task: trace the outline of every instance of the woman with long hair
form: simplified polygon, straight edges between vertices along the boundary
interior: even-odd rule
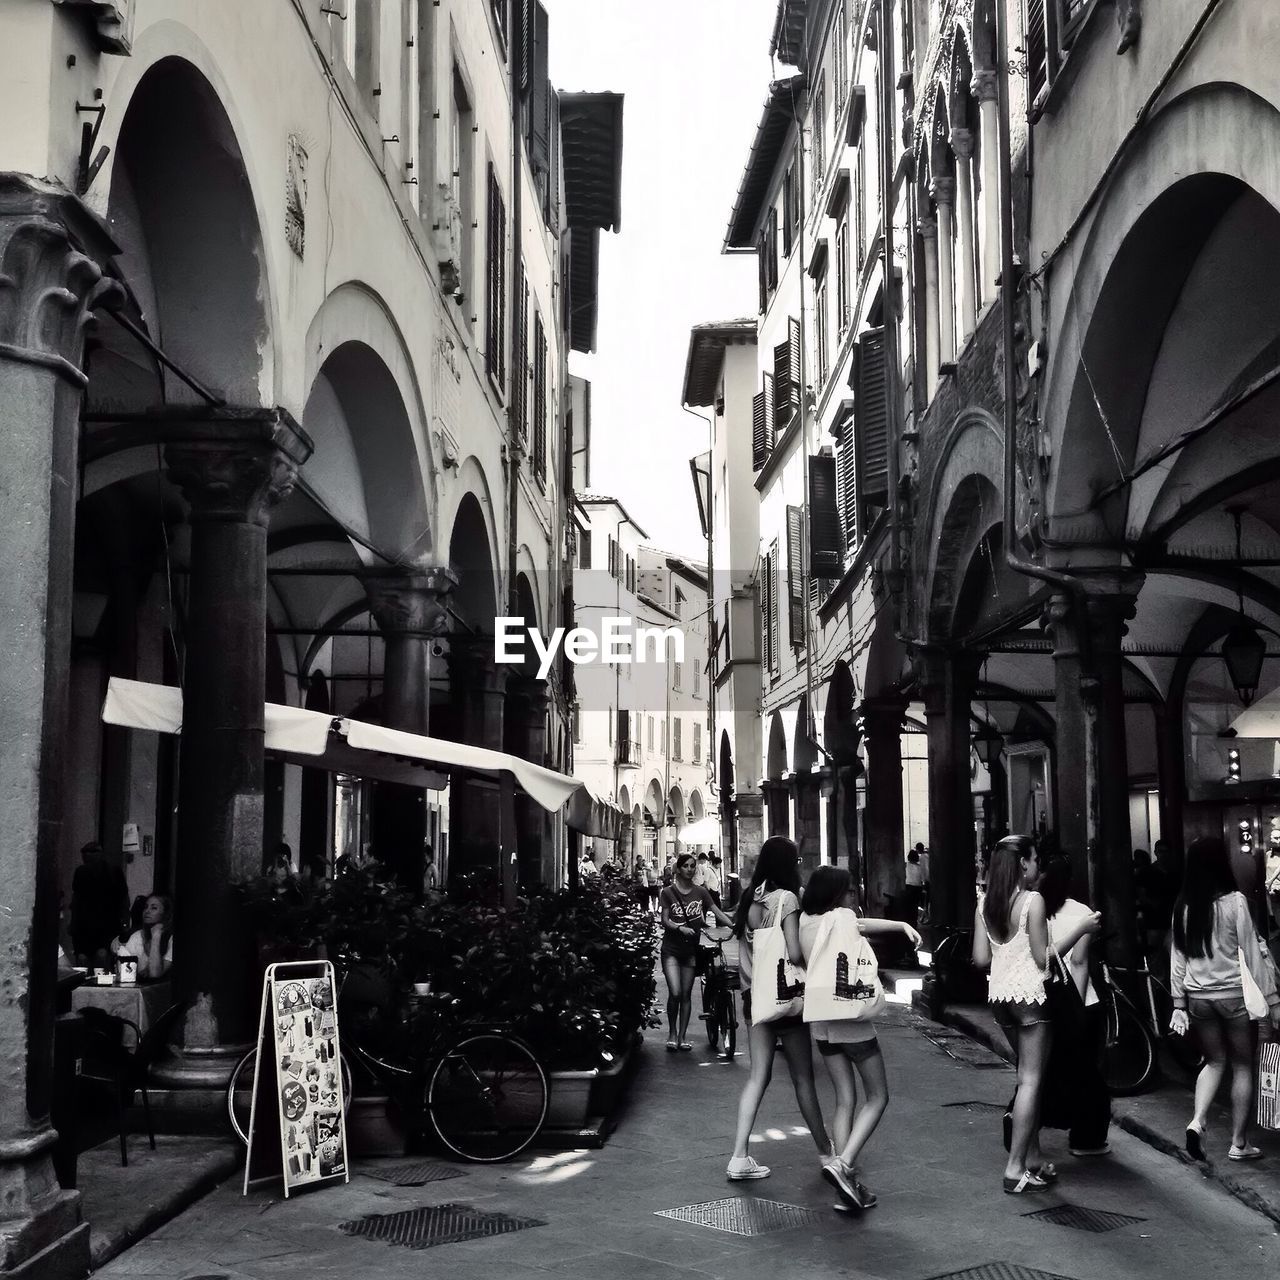
[[[717,907],[706,889],[695,884],[696,860],[693,854],[685,853],[675,860],[672,884],[663,889],[659,898],[663,933],[660,955],[668,991],[667,1016],[669,1035],[665,1046],[669,1052],[693,1050],[693,1045],[687,1039],[699,941],[707,913],[713,914],[724,926],[734,922]]]
[[[994,846],[988,872],[987,890],[974,915],[973,961],[981,968],[990,967],[989,1001],[1017,1056],[1017,1084],[1012,1113],[1011,1143],[1003,1179],[1003,1190],[1011,1195],[1042,1191],[1056,1178],[1056,1171],[1042,1159],[1038,1140],[1040,1095],[1052,1038],[1045,983],[1049,944],[1047,918],[1043,897],[1033,889],[1039,875],[1038,853],[1031,837],[1018,835],[1003,838]],[[1069,950],[1081,936],[1098,930],[1101,916],[1092,912],[1057,942],[1060,951]]]
[[[752,977],[751,949],[755,930],[781,924],[789,960],[798,966],[804,962],[799,936],[799,896],[801,888],[797,845],[786,837],[774,836],[764,841],[749,883],[735,911],[734,932],[740,941],[739,958],[744,1015],[749,1027],[750,1072],[739,1101],[734,1149],[726,1171],[730,1181],[766,1178],[771,1171],[748,1154],[749,1141],[763,1097],[771,1080],[775,1050],[781,1046],[790,1071],[796,1100],[825,1166],[834,1157],[814,1084],[810,1033],[800,1014],[760,1023],[752,1021],[751,987]]]
[[[1174,906],[1171,954],[1171,987],[1175,1006],[1170,1029],[1177,1035],[1193,1029],[1206,1060],[1196,1081],[1193,1117],[1185,1132],[1186,1150],[1197,1160],[1206,1159],[1203,1144],[1209,1108],[1220,1086],[1229,1062],[1231,1069],[1232,1142],[1227,1158],[1236,1161],[1259,1159],[1263,1153],[1247,1140],[1253,1103],[1256,1032],[1245,1004],[1240,955],[1266,997],[1271,1025],[1280,1030],[1280,1001],[1270,960],[1260,943],[1245,896],[1238,890],[1225,842],[1216,836],[1195,840],[1187,850],[1183,886]]]
[[[145,899],[138,928],[124,943],[112,943],[115,955],[131,955],[138,959],[138,977],[144,979],[157,979],[167,974],[172,965],[173,957],[172,914],[169,899],[161,895],[152,894]]]
[[[862,1184],[857,1166],[858,1157],[879,1124],[889,1103],[889,1092],[884,1061],[874,1023],[859,1019],[810,1022],[810,1030],[835,1089],[837,1102],[832,1128],[837,1160],[824,1163],[823,1174],[850,1208],[861,1210],[873,1207],[877,1198]],[[807,963],[820,932],[823,916],[837,908],[855,908],[853,881],[848,869],[824,865],[814,870],[804,890],[799,928],[801,947]],[[858,918],[856,927],[865,937],[903,933],[913,946],[920,946],[920,936],[910,924],[886,919]],[[855,1073],[863,1088],[864,1102],[858,1109]]]

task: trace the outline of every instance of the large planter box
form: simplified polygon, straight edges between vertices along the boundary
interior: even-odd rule
[[[591,1104],[593,1087],[599,1074],[598,1070],[584,1071],[548,1071],[549,1100],[545,1128],[551,1130],[567,1129],[578,1130],[585,1128],[592,1113]]]

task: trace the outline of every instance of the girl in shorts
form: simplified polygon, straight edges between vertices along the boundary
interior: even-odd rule
[[[879,1124],[889,1100],[885,1066],[874,1024],[867,1020],[844,1020],[809,1023],[812,1037],[825,1064],[838,1098],[832,1129],[837,1159],[824,1163],[823,1174],[850,1209],[863,1210],[874,1206],[876,1198],[861,1181],[856,1167],[859,1154]],[[852,878],[847,869],[823,865],[812,872],[802,898],[799,937],[806,964],[810,958],[825,914],[836,908],[855,908]],[[858,929],[866,936],[903,933],[915,947],[920,945],[920,935],[907,923],[882,919],[858,919]],[[855,1072],[864,1092],[863,1104],[857,1111]]]
[[[669,1034],[666,1046],[668,1051],[691,1051],[694,1045],[686,1039],[691,1014],[691,999],[700,936],[707,913],[713,914],[724,926],[734,922],[716,906],[706,889],[693,883],[697,861],[693,854],[683,854],[675,861],[672,884],[662,890],[659,900],[663,937],[660,953],[664,976],[668,990],[667,1015]]]

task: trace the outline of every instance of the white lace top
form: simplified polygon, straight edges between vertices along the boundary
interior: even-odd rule
[[[1046,1002],[1045,972],[1036,965],[1031,949],[1027,922],[1032,895],[1029,891],[1025,897],[1019,915],[1015,932],[1006,942],[999,942],[988,933],[992,956],[989,980],[989,1002],[1023,1002],[1037,1005]]]

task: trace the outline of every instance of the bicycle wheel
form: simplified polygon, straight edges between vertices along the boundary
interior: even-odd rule
[[[1164,1036],[1162,1041],[1175,1064],[1185,1073],[1192,1076],[1196,1075],[1204,1064],[1205,1060],[1194,1036],[1190,1034],[1178,1035],[1169,1033]]]
[[[718,985],[704,980],[702,990],[703,1016],[710,1048],[715,1051],[719,1042],[721,1027]]]
[[[1155,1048],[1147,1028],[1134,1011],[1124,1005],[1115,1004],[1113,1015],[1108,1020],[1102,1067],[1104,1079],[1111,1093],[1117,1096],[1128,1096],[1141,1092],[1152,1080],[1156,1072]]]
[[[508,1159],[525,1149],[539,1133],[547,1113],[549,1096],[545,1071],[530,1049],[520,1041],[506,1034],[483,1032],[465,1038],[444,1053],[427,1082],[426,1110],[437,1136],[450,1151],[472,1162],[496,1162]]]
[[[233,1072],[226,1091],[226,1103],[228,1116],[233,1132],[241,1143],[247,1146],[252,1104],[256,1050],[250,1050],[240,1061]],[[351,1070],[345,1056],[341,1056],[340,1063],[342,1073],[344,1113],[349,1111],[353,1095]],[[263,1069],[272,1070],[271,1060],[265,1060]]]
[[[718,1020],[723,1030],[723,1053],[725,1057],[732,1058],[736,1050],[737,1020],[734,997],[731,991],[724,989],[719,994],[719,1015]]]

